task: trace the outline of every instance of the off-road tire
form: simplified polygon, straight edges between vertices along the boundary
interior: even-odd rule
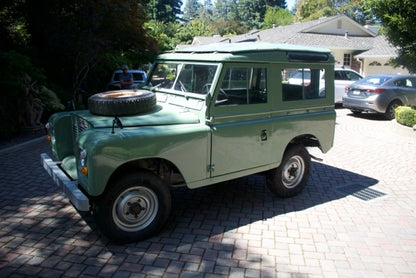
[[[146,171],[142,171],[137,173],[128,175],[121,178],[110,185],[104,193],[93,201],[93,214],[100,229],[106,236],[115,241],[120,243],[124,243],[142,240],[157,234],[168,219],[171,209],[171,196],[168,187],[162,183],[161,179],[153,173]]]
[[[286,198],[295,196],[301,192],[305,186],[309,177],[311,161],[310,155],[303,145],[295,145],[288,148],[285,152],[282,160],[280,166],[268,172],[266,179],[266,183],[270,191],[279,197]]]
[[[156,97],[154,93],[150,91],[144,90],[120,90],[116,91],[111,91],[95,94],[91,96],[88,100],[88,107],[91,113],[98,115],[109,116],[122,116],[133,115],[141,113],[145,113],[151,111],[155,108],[156,104]]]

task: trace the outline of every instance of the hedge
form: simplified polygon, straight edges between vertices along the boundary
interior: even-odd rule
[[[416,109],[415,107],[405,106],[400,106],[395,109],[395,117],[397,122],[404,125],[412,127],[416,125]]]

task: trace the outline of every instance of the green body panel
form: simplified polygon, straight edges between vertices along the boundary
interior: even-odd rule
[[[80,149],[87,149],[88,153],[88,177],[79,175],[79,182],[86,189],[90,195],[96,196],[102,193],[110,177],[115,170],[127,163],[137,160],[149,158],[160,158],[168,160],[178,167],[189,182],[196,181],[207,178],[207,164],[209,160],[209,129],[207,126],[198,124],[186,124],[188,125],[146,126],[130,128],[117,129],[113,135],[110,129],[90,130],[83,132],[78,141]]]
[[[159,90],[149,84],[145,87],[155,92],[158,100],[156,108],[148,113],[119,117],[124,128],[114,126],[114,117],[93,115],[88,111],[76,111],[56,114],[49,119],[51,127],[48,132],[53,135],[52,148],[54,156],[60,160],[72,156],[62,165],[73,178],[77,180],[90,196],[98,196],[103,193],[112,176],[127,165],[141,166],[140,162],[154,159],[167,161],[180,173],[186,186],[194,188],[232,179],[268,170],[279,166],[285,150],[289,144],[306,142],[318,147],[325,153],[333,146],[335,123],[333,74],[334,60],[329,50],[282,45],[255,43],[257,44],[224,44],[193,48],[160,55],[155,62],[166,62],[179,61],[200,63],[218,63],[218,68],[209,91],[206,95],[174,90]],[[227,68],[234,66],[248,67],[253,66],[267,68],[267,102],[247,105],[217,105],[216,101],[220,92],[220,83],[224,78]],[[282,101],[282,70],[286,68],[300,68],[307,67],[311,69],[324,69],[326,74],[326,97],[322,98],[287,101]],[[82,165],[88,166],[88,175],[80,174]],[[309,61],[309,54],[318,55],[319,61]],[[86,149],[87,155],[86,159],[81,159],[80,151]],[[296,61],[297,57],[303,57],[305,61]],[[295,141],[301,137],[305,141]],[[74,127],[79,127],[73,132]]]
[[[52,115],[48,122],[52,124],[48,134],[51,136],[52,146],[52,150],[51,148],[52,153],[58,160],[62,160],[66,157],[73,154],[73,145],[72,130],[71,125],[72,127],[71,113],[66,112],[56,113]]]

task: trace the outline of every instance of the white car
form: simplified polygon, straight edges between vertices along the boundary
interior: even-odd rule
[[[335,76],[334,80],[335,84],[334,97],[335,103],[342,103],[342,98],[345,92],[345,87],[363,78],[360,74],[353,70],[349,69],[335,68]],[[293,84],[302,85],[300,84],[308,85],[310,78],[310,69],[299,69],[289,78],[288,83]],[[324,79],[324,72],[321,73],[321,79]],[[324,90],[323,85],[320,91]],[[324,82],[320,83],[324,85]]]

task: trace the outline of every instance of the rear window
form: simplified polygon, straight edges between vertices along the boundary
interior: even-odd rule
[[[356,84],[374,85],[380,85],[391,79],[393,77],[385,76],[371,76],[364,78],[359,81],[356,82]]]

